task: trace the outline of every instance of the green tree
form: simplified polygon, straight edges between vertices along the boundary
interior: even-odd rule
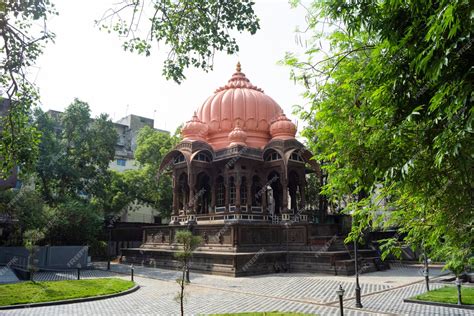
[[[463,0],[451,1],[368,1],[350,2],[337,0],[333,1],[314,1],[308,10],[309,29],[312,39],[304,58],[289,53],[284,60],[292,69],[294,79],[306,87],[305,96],[311,106],[298,109],[309,126],[302,133],[330,176],[322,192],[331,198],[351,200],[346,210],[353,214],[354,225],[351,237],[359,236],[367,227],[398,227],[399,234],[393,239],[385,241],[387,251],[399,248],[398,237],[414,248],[425,247],[432,258],[447,261],[448,267],[453,261],[448,249],[465,255],[464,263],[471,257],[474,242],[472,209],[473,171],[473,98],[472,2]],[[328,53],[320,44],[321,38],[328,41]],[[381,217],[376,211],[381,209],[389,211]]]
[[[105,113],[95,119],[91,118],[88,104],[76,99],[59,118],[52,117],[38,110],[36,114],[39,129],[42,133],[40,149],[40,156],[37,163],[36,170],[38,177],[38,184],[46,201],[53,204],[59,202],[67,197],[78,198],[89,200],[103,197],[111,176],[108,167],[115,154],[115,146],[118,136],[113,124]]]
[[[169,217],[172,207],[172,179],[168,173],[158,174],[159,167],[164,156],[179,142],[179,138],[176,134],[171,136],[169,134],[161,132],[146,126],[140,130],[137,139],[137,147],[135,153],[135,158],[139,164],[140,169],[136,170],[128,170],[122,174],[127,187],[128,196],[133,197],[133,199],[140,203],[149,205],[159,211],[162,216]]]
[[[0,54],[2,61],[2,65],[0,69],[0,89],[4,98],[0,102],[6,102],[10,105],[10,109],[5,117],[0,118],[0,157],[0,177],[4,178],[15,165],[25,169],[32,167],[37,156],[37,148],[39,136],[34,126],[29,123],[30,108],[38,101],[38,92],[36,88],[27,78],[29,67],[33,65],[42,52],[44,43],[54,38],[54,34],[46,27],[46,21],[49,16],[56,14],[54,7],[49,0],[25,1],[6,0],[0,2]]]
[[[134,0],[122,2],[108,11],[97,23],[105,30],[116,33],[125,40],[123,45],[124,49],[141,54],[150,55],[152,50],[152,44],[164,45],[169,53],[164,61],[163,74],[167,79],[172,79],[179,83],[185,79],[184,69],[191,66],[207,71],[213,69],[213,59],[216,51],[223,51],[229,54],[233,54],[239,50],[235,37],[231,35],[231,31],[246,32],[254,35],[259,28],[259,22],[253,10],[254,3],[248,0],[231,1],[207,0],[191,0],[181,1],[159,0],[143,1]]]
[[[116,176],[108,170],[109,164],[113,159],[115,154],[115,145],[118,137],[113,124],[105,114],[93,119],[91,118],[88,104],[76,99],[67,108],[64,113],[57,116],[51,116],[38,109],[35,114],[35,121],[41,133],[40,155],[36,165],[36,172],[32,175],[36,180],[36,188],[54,216],[54,220],[49,222],[45,240],[56,243],[67,244],[73,244],[94,243],[99,236],[103,225],[104,212],[108,211],[107,206],[120,203],[120,199],[110,200],[108,195],[110,183],[114,183]]]
[[[182,273],[181,278],[177,279],[177,281],[180,287],[180,291],[177,296],[177,299],[180,303],[181,315],[184,315],[184,306],[186,278],[186,274],[189,268],[189,263],[194,251],[202,242],[202,238],[199,236],[195,236],[189,231],[185,230],[181,230],[176,232],[176,242],[182,246],[180,248],[175,254],[176,259],[181,263]]]
[[[0,214],[9,217],[18,221],[18,224],[14,224],[9,232],[4,232],[4,234],[8,234],[8,238],[2,241],[3,244],[8,245],[15,246],[23,244],[24,242],[23,234],[28,231],[35,230],[42,230],[43,234],[47,230],[48,224],[52,217],[49,209],[45,204],[40,194],[30,187],[25,186],[20,190],[15,190],[13,189],[0,191]]]

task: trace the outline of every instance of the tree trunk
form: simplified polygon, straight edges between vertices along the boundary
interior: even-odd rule
[[[461,305],[462,305],[461,287],[461,281],[459,277],[460,276],[457,276],[456,281],[457,294],[458,298],[458,303],[456,304]]]
[[[181,282],[181,287],[180,300],[181,316],[184,316],[184,283],[185,279],[186,263],[183,266],[183,270]]]

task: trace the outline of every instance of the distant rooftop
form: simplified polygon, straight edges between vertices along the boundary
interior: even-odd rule
[[[149,126],[155,130],[161,132],[169,134],[170,132],[166,130],[155,128],[154,127],[154,120],[150,118],[148,118],[133,114],[130,114],[114,122],[114,124],[130,128],[137,129],[138,129],[145,126],[145,125]],[[63,112],[54,110],[49,110],[45,113],[47,113],[52,116],[56,116],[56,117],[62,114],[63,114]]]

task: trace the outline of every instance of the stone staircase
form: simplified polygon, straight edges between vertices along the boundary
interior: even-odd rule
[[[314,236],[311,240],[311,244],[308,251],[304,251],[292,252],[290,259],[291,270],[295,272],[302,272],[307,271],[325,273],[329,273],[337,275],[351,275],[355,274],[355,262],[353,245],[348,245],[344,243],[345,236],[333,235],[335,236]],[[359,273],[365,273],[389,269],[388,264],[384,263],[381,259],[377,251],[367,245],[365,246],[359,246],[358,252],[359,268]]]

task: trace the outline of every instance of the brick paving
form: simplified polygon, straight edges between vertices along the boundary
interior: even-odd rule
[[[188,295],[185,310],[186,314],[199,315],[245,311],[291,311],[323,315],[340,315],[335,290],[341,283],[346,290],[345,315],[474,315],[474,311],[417,304],[403,303],[403,299],[424,292],[424,285],[420,283],[411,284],[407,282],[422,280],[414,268],[394,268],[386,273],[363,274],[361,278],[363,310],[356,309],[351,294],[353,290],[353,277],[306,274],[277,274],[253,277],[232,278],[191,273],[191,284],[187,289]],[[169,270],[135,267],[135,281],[142,287],[138,291],[128,295],[104,300],[73,304],[3,311],[1,315],[178,315],[180,306],[174,299],[178,291],[178,286],[175,281],[178,272]],[[123,278],[129,278],[129,266],[113,264],[112,270],[123,272],[119,274],[106,271],[92,270],[81,272],[84,277],[109,277],[113,275]],[[42,279],[58,279],[64,275],[44,273],[37,276]],[[435,288],[443,285],[433,283],[431,287]]]

